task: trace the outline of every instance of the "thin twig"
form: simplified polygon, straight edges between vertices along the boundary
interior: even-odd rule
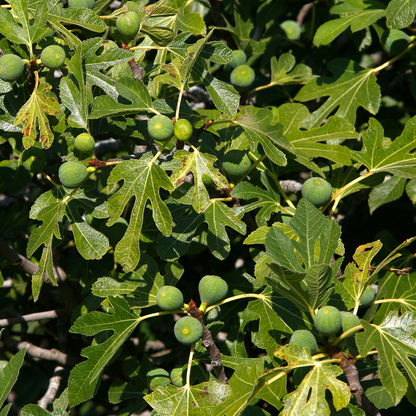
[[[67,366],[73,366],[78,363],[79,360],[77,358],[69,356],[56,349],[45,349],[37,346],[27,341],[19,342],[10,337],[6,336],[4,342],[6,346],[14,348],[18,350],[25,348],[27,353],[33,357],[42,359],[46,360],[55,361],[62,365]]]
[[[52,319],[67,315],[70,313],[63,309],[58,309],[56,310],[52,310],[48,311],[29,314],[17,317],[10,318],[0,319],[0,327],[4,327],[20,323],[27,322],[38,321],[44,319]]]
[[[64,368],[60,366],[55,367],[53,376],[50,379],[48,388],[44,396],[38,401],[38,405],[43,408],[47,410],[48,404],[52,403],[55,399],[60,386],[61,381]]]
[[[0,252],[13,266],[18,268],[30,275],[34,274],[40,269],[37,265],[29,260],[25,257],[14,250],[4,239],[0,237]],[[50,284],[52,283],[47,273],[46,272],[45,278],[45,282]]]

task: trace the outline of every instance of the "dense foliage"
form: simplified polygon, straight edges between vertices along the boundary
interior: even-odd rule
[[[415,256],[416,150],[415,0],[334,0],[305,2],[296,0],[165,0],[155,1],[68,0],[9,0],[0,4],[0,254],[0,416],[89,414],[174,416],[341,415],[371,415],[413,413],[416,400],[416,274],[412,269]]]

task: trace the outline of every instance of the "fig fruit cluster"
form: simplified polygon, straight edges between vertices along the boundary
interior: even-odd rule
[[[201,300],[201,308],[203,304],[205,307],[214,304],[224,299],[228,292],[228,285],[223,279],[218,276],[212,275],[208,275],[203,277],[199,283],[198,289]],[[191,316],[184,316],[175,323],[174,330],[174,335],[179,342],[186,345],[190,345],[195,343],[202,337],[203,331],[203,326],[199,320]],[[183,295],[181,291],[174,286],[166,285],[159,288],[156,294],[156,303],[161,310],[172,312],[185,308]]]
[[[357,315],[347,311],[339,311],[336,307],[327,305],[328,306],[321,307],[316,313],[314,319],[314,326],[317,332],[323,337],[327,337],[329,338],[340,335],[360,325],[360,320]],[[289,343],[298,345],[300,349],[308,347],[312,355],[319,352],[319,347],[315,335],[310,331],[306,329],[301,329],[293,332],[291,337]],[[360,301],[360,306],[367,306],[375,299],[375,292],[369,285],[364,291]],[[357,330],[350,333],[346,338],[353,336],[355,332],[359,330],[357,327]]]

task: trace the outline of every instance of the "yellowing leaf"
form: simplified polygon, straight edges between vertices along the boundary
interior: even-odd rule
[[[30,148],[35,142],[37,134],[37,126],[39,129],[40,135],[39,140],[42,144],[43,148],[49,148],[53,142],[54,136],[49,124],[46,114],[55,115],[59,112],[59,104],[56,99],[46,96],[46,93],[53,87],[45,82],[41,82],[38,88],[34,90],[30,98],[21,108],[15,118],[14,125],[24,123],[22,130],[23,130],[23,143],[26,149]]]
[[[334,407],[338,410],[347,406],[350,399],[350,390],[347,384],[336,378],[343,373],[339,366],[333,364],[317,361],[312,359],[309,352],[307,352],[305,348],[302,352],[296,344],[288,344],[277,351],[275,356],[288,362],[288,366],[303,367],[313,366],[311,371],[305,376],[297,389],[285,396],[283,400],[285,405],[284,410],[279,414],[282,416],[301,415],[330,416],[330,410],[327,402],[325,399],[325,392],[327,388],[331,391]]]

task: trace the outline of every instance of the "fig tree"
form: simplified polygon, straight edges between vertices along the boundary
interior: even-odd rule
[[[182,292],[178,288],[171,286],[166,285],[161,287],[158,291],[156,295],[156,302],[159,307],[163,310],[169,311],[173,311],[182,308],[184,301]]]
[[[182,367],[176,367],[174,368],[173,368],[170,374],[170,378],[173,385],[177,387],[181,387],[185,384],[184,383],[182,375]]]
[[[158,387],[163,387],[170,383],[171,381],[170,377],[168,372],[162,368],[157,368],[149,371],[146,375],[146,379],[149,386],[152,391],[156,389]]]
[[[300,38],[301,34],[301,28],[297,22],[292,20],[286,20],[280,24],[280,26],[285,33],[287,38],[291,40],[297,40]]]
[[[235,68],[246,63],[246,59],[247,59],[245,52],[242,50],[234,50],[233,53],[233,58],[229,64],[231,66],[234,68]]]
[[[85,166],[78,162],[68,161],[70,162],[63,163],[60,167],[58,173],[59,179],[63,186],[67,188],[72,189],[77,187],[81,185],[87,177],[88,173]]]
[[[57,45],[51,45],[42,50],[41,56],[41,60],[44,66],[48,68],[53,70],[58,69],[64,64],[66,57],[65,51],[61,46]]]
[[[0,77],[3,81],[12,82],[18,79],[22,75],[24,68],[24,63],[22,59],[18,56],[13,54],[6,54],[0,57]]]
[[[305,329],[305,330],[295,330],[291,337],[289,343],[298,345],[301,350],[302,348],[306,346],[310,348],[309,349],[311,353],[311,355],[316,354],[319,350],[319,348],[315,337],[310,331]]]
[[[252,165],[251,161],[246,152],[239,150],[229,150],[224,156],[222,162],[223,169],[226,175],[232,182],[236,182],[245,176],[250,170]]]
[[[157,115],[153,117],[148,121],[148,132],[151,137],[155,140],[165,141],[171,138],[174,132],[174,128],[172,120],[168,117],[163,115]]]
[[[306,180],[302,187],[302,196],[310,201],[314,205],[318,207],[322,206],[329,202],[331,198],[332,194],[332,188],[331,184],[322,178],[318,177],[314,177]]]
[[[343,333],[347,331],[356,326],[360,325],[360,320],[357,315],[354,314],[349,312],[343,311],[341,311],[342,323],[342,331]],[[353,334],[349,335],[352,336]]]
[[[212,275],[206,275],[199,281],[198,289],[200,297],[202,303],[207,303],[207,305],[211,305],[216,303],[224,299],[227,294],[228,290],[228,286],[227,282],[218,276]]]
[[[254,81],[255,77],[255,73],[253,69],[249,66],[244,64],[245,65],[240,65],[233,69],[230,75],[230,80],[231,84],[237,87],[242,88],[248,88]]]
[[[191,124],[188,120],[184,119],[181,119],[177,120],[174,126],[174,134],[177,139],[182,141],[186,141],[190,139],[192,137],[193,133],[193,128]]]
[[[73,8],[71,7],[82,8],[80,7],[86,8],[93,9],[95,4],[95,0],[68,0],[68,7]]]
[[[198,341],[202,336],[203,328],[199,320],[190,316],[186,316],[181,318],[175,323],[174,330],[174,334],[179,342],[186,345],[190,345]]]
[[[367,306],[371,303],[372,303],[375,297],[375,293],[373,289],[369,286],[367,286],[364,291],[360,299],[360,306]]]
[[[95,145],[95,141],[93,137],[90,134],[86,133],[81,133],[75,138],[74,145],[75,149],[82,153],[89,154],[93,152],[94,150]]]
[[[323,335],[328,337],[334,335],[341,329],[342,325],[342,317],[339,310],[332,306],[324,306],[318,310],[316,314],[314,319],[314,323],[315,327],[319,333]]]
[[[43,171],[46,166],[47,162],[47,158],[45,152],[41,149],[37,147],[33,146],[32,147],[24,151],[21,158],[22,166],[27,170],[33,173],[38,173]]]
[[[137,34],[140,27],[140,17],[134,12],[130,11],[117,17],[116,24],[117,28],[121,34],[125,37],[129,39],[133,39]]]

